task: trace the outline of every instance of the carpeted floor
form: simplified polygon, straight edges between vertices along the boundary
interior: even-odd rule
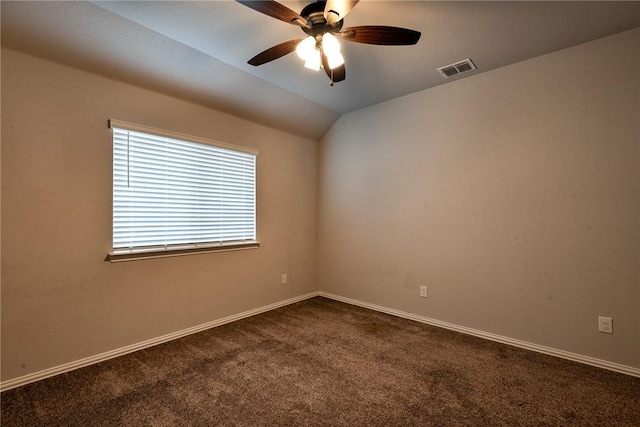
[[[640,379],[547,356],[318,297],[289,306],[5,392],[1,394],[2,426],[91,426],[178,425],[207,426],[499,426],[640,426]]]

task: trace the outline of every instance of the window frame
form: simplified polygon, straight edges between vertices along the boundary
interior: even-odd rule
[[[111,183],[112,191],[111,250],[108,254],[106,260],[113,262],[180,256],[223,251],[233,251],[259,248],[257,217],[257,166],[258,150],[252,148],[225,143],[208,139],[131,123],[114,119],[109,119],[108,128],[142,133],[160,137],[164,137],[184,142],[211,146],[226,150],[230,150],[255,156],[254,179],[255,183],[254,194],[254,239],[244,241],[232,240],[213,242],[196,242],[172,244],[163,246],[159,245],[149,246],[135,246],[124,248],[114,248],[115,170],[115,133],[111,131],[112,155],[112,178]]]

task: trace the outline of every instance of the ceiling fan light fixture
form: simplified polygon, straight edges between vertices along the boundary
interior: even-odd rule
[[[307,61],[312,54],[315,49],[316,45],[316,41],[313,36],[309,36],[304,39],[297,45],[296,50],[297,55],[303,60]]]
[[[335,53],[339,53],[341,49],[340,43],[334,35],[328,32],[322,36],[322,47],[324,52],[329,56],[333,55]]]
[[[327,54],[327,59],[329,67],[332,70],[344,64],[345,62],[343,55],[338,51],[331,54]]]
[[[344,58],[340,51],[341,49],[340,43],[334,35],[328,32],[322,35],[322,52],[326,55],[329,68],[333,70],[334,69],[344,64]]]
[[[319,49],[315,48],[309,55],[306,60],[304,66],[309,69],[316,71],[320,70],[321,60],[321,54]]]

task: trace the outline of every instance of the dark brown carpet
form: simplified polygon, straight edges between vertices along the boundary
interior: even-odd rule
[[[318,297],[299,303],[2,393],[2,426],[77,425],[131,426],[136,425],[269,426],[530,426],[640,426],[640,379],[554,358]]]

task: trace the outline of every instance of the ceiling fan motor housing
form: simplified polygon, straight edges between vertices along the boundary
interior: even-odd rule
[[[339,33],[343,25],[343,20],[340,20],[332,24],[327,22],[324,13],[326,2],[323,0],[311,3],[304,8],[303,9],[300,14],[303,18],[307,20],[307,26],[301,28],[305,33],[316,38],[317,39],[327,32]]]

